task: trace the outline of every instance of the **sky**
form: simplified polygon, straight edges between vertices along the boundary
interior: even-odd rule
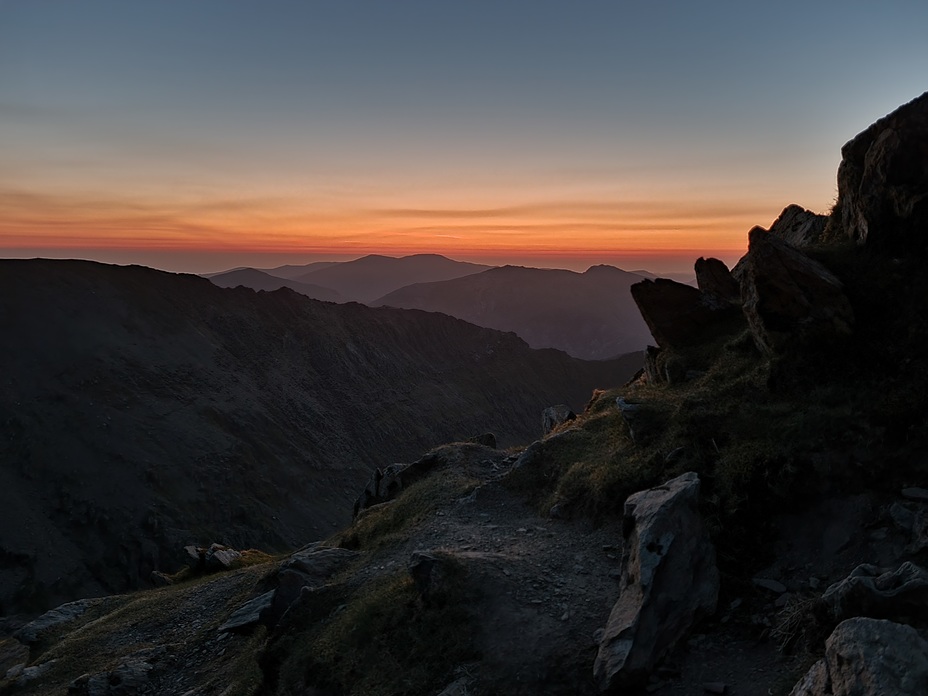
[[[715,255],[732,264],[744,251],[749,228],[769,225],[790,202],[826,213],[836,197],[835,176],[842,144],[882,115],[928,90],[928,3],[895,1],[667,2],[507,0],[350,1],[130,0],[0,0],[0,257],[72,257],[196,272],[383,254],[439,253],[462,260],[582,269],[597,262],[664,272],[689,269],[697,256]]]

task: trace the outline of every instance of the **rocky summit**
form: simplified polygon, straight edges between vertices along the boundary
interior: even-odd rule
[[[105,513],[76,503],[68,455],[112,432],[113,445],[96,444],[84,479],[123,481],[147,428],[181,465],[148,486],[166,497],[190,470],[200,496],[155,528],[208,523],[206,489],[282,510],[288,493],[307,507],[332,490],[293,460],[278,473],[280,499],[268,499],[264,463],[290,450],[318,458],[306,431],[331,433],[327,446],[346,453],[364,435],[380,444],[351,455],[359,476],[337,500],[345,523],[289,548],[240,548],[225,538],[187,544],[185,568],[161,573],[157,589],[77,599],[42,614],[6,616],[0,652],[4,694],[360,695],[597,694],[864,696],[928,693],[928,351],[928,295],[922,215],[928,191],[923,94],[846,144],[838,177],[838,203],[827,219],[793,204],[769,227],[750,230],[748,254],[731,270],[712,258],[696,262],[697,288],[648,279],[630,290],[655,341],[634,378],[588,390],[581,404],[552,392],[522,421],[512,392],[528,392],[533,373],[580,387],[585,363],[542,364],[507,337],[445,318],[421,334],[427,315],[345,305],[352,318],[285,290],[259,295],[191,284],[187,293],[165,295],[161,276],[139,271],[128,285],[116,269],[66,279],[24,263],[3,295],[4,325],[44,327],[47,342],[30,344],[28,358],[47,367],[22,379],[23,354],[9,374],[3,445],[8,480],[32,482],[18,510],[22,519],[49,500],[66,501],[39,530],[110,528],[124,522],[125,495]],[[190,452],[199,442],[167,406],[198,414],[194,435],[235,421],[252,459],[200,470]],[[107,353],[111,339],[141,325],[166,354],[155,380],[129,340]],[[35,311],[14,313],[6,297],[41,272],[26,297],[68,288]],[[287,385],[311,379],[316,360],[346,369],[297,399]],[[238,386],[197,401],[213,364]],[[470,382],[456,367],[468,355],[492,379]],[[100,403],[125,405],[125,417],[98,420]],[[419,429],[443,436],[448,421],[464,423],[441,442],[424,443]],[[34,563],[65,544],[49,533]],[[99,363],[132,365],[107,383]],[[105,556],[110,573],[127,572],[119,554]],[[80,369],[61,358],[82,346]],[[377,391],[391,395],[390,407],[373,408]],[[56,471],[63,484],[47,490],[39,484]],[[16,573],[18,557],[7,551],[3,568]],[[409,446],[387,451],[390,434]],[[104,321],[93,297],[112,307]],[[139,384],[152,405],[139,409]],[[137,545],[156,533],[141,526]],[[323,339],[337,330],[339,350]],[[234,317],[247,306],[248,323]],[[339,384],[355,374],[350,391]]]

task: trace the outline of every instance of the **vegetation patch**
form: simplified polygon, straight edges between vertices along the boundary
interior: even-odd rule
[[[479,658],[474,644],[475,624],[470,608],[475,598],[473,590],[467,585],[465,569],[450,557],[442,557],[446,574],[438,591],[430,595],[428,604],[422,602],[411,578],[404,572],[376,578],[352,591],[344,587],[329,587],[308,594],[279,638],[271,645],[262,661],[270,693],[282,695],[304,693],[314,687],[331,693],[373,696],[432,694],[443,681],[451,681],[454,667]]]

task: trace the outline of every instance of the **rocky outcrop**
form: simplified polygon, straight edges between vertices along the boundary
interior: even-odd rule
[[[437,468],[447,466],[459,466],[480,469],[497,467],[508,456],[505,452],[474,443],[459,443],[436,448],[414,462],[410,463],[395,463],[373,472],[366,486],[354,504],[354,518],[369,507],[392,500],[405,488],[420,480]]]
[[[850,333],[854,320],[854,314],[840,281],[822,265],[760,227],[754,227],[749,234],[749,250],[739,263],[734,274],[741,287],[742,307],[756,343],[761,350],[767,353],[780,352],[798,340],[811,339],[826,339]]]
[[[865,618],[853,618],[841,623],[826,641],[826,651],[824,659],[817,662],[792,690],[790,696],[914,696],[928,693],[928,642],[922,639],[916,630],[908,626],[888,621]]]
[[[77,619],[90,609],[109,603],[111,598],[95,598],[76,601],[64,604],[48,611],[16,631],[13,635],[17,640],[27,644],[37,643],[45,638],[48,634]]]
[[[833,215],[841,230],[857,243],[896,249],[917,247],[924,250],[928,244],[928,125],[928,91],[873,124],[844,145],[838,172],[838,198]]]
[[[725,263],[718,259],[699,257],[695,263],[695,271],[697,286],[702,293],[717,302],[720,307],[730,304],[740,304],[740,288]]]
[[[631,286],[631,293],[653,337],[661,348],[679,348],[698,344],[717,331],[727,321],[738,315],[737,309],[726,303],[720,303],[712,296],[702,292],[698,289],[669,279],[659,278],[653,280],[647,279]]]
[[[905,562],[894,571],[888,571],[869,564],[863,564],[854,569],[847,578],[829,587],[822,596],[821,600],[829,618],[835,622],[858,616],[878,618],[894,618],[916,616],[928,616],[928,572],[911,562]]]
[[[768,232],[797,248],[802,248],[821,241],[829,216],[814,213],[795,204],[791,204],[785,208],[771,226]]]
[[[547,435],[555,428],[563,423],[571,421],[575,419],[576,415],[570,407],[564,404],[560,404],[544,409],[542,416],[542,436]]]
[[[660,486],[634,494],[625,503],[624,533],[625,538],[620,579],[620,592],[603,633],[594,666],[594,674],[601,689],[609,690],[643,681],[675,644],[684,637],[696,621],[715,612],[719,589],[719,575],[715,562],[715,551],[698,510],[700,478],[691,471]]]

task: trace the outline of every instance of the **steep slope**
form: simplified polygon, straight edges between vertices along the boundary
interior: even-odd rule
[[[317,285],[290,280],[280,277],[252,268],[245,268],[209,276],[209,280],[219,287],[228,288],[243,286],[254,290],[273,291],[285,287],[313,299],[332,302],[344,302],[345,300],[337,291]]]
[[[615,364],[582,363],[556,351],[532,351],[516,336],[483,329],[441,315],[316,302],[285,289],[272,293],[220,288],[199,277],[80,261],[0,261],[0,360],[5,367],[0,400],[0,599],[4,607],[41,606],[60,599],[135,586],[155,568],[176,569],[182,544],[219,542],[270,549],[298,546],[345,522],[358,487],[374,468],[437,444],[492,430],[505,447],[534,438],[540,430],[540,410],[553,403],[583,404],[594,386],[626,380]]]
[[[648,331],[629,293],[629,287],[642,277],[606,265],[592,267],[584,273],[569,271],[508,266],[453,280],[407,286],[376,300],[372,305],[419,309],[448,314],[485,327],[515,332],[535,348],[556,348],[583,359],[604,359],[644,349],[648,342]]]
[[[491,266],[456,261],[434,254],[418,254],[398,258],[373,254],[351,261],[315,270],[295,278],[300,282],[312,283],[335,289],[347,298],[366,303],[411,283],[433,282],[457,278],[487,270]]]

